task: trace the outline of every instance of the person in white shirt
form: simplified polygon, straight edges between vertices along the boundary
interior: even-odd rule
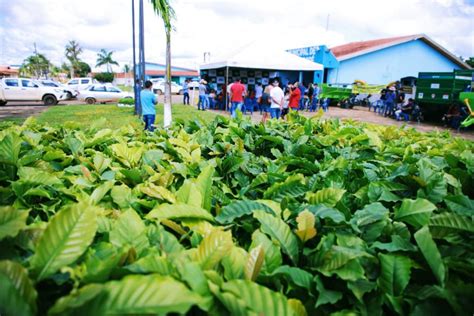
[[[276,80],[272,83],[273,87],[270,92],[270,97],[271,101],[270,112],[271,118],[277,118],[277,120],[280,116],[281,112],[283,106],[284,96],[283,90],[279,87],[279,82]]]

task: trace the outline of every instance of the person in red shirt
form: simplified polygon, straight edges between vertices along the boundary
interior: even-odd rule
[[[290,85],[290,89],[291,93],[290,92],[289,107],[293,110],[298,110],[301,97],[301,92],[299,88],[298,87],[298,83],[293,84],[295,85]]]
[[[240,82],[240,78],[236,78],[230,89],[231,109],[231,114],[232,118],[236,118],[236,112],[238,109],[240,112],[243,104],[243,97],[246,93],[245,90],[245,86]]]

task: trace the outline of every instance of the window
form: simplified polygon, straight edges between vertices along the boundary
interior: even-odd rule
[[[74,85],[78,84],[78,80],[70,80],[72,81],[68,82],[68,85]]]
[[[90,90],[91,91],[97,91],[104,92],[106,91],[106,87],[104,86],[92,86]]]
[[[89,84],[90,83],[89,79],[81,79],[81,84]]]
[[[38,86],[34,84],[31,80],[27,80],[23,79],[22,82],[22,86],[25,87],[33,88],[38,87]]]
[[[5,83],[7,86],[14,87],[18,87],[18,80],[16,79],[5,79]]]
[[[44,81],[41,83],[45,86],[54,87],[59,87],[59,85],[54,82],[48,81]]]
[[[121,91],[114,87],[107,87],[107,91],[109,92],[113,92],[117,93],[121,92]]]

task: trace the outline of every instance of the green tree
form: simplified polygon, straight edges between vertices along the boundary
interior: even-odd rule
[[[77,67],[77,65],[80,61],[79,56],[83,51],[79,44],[79,43],[74,40],[70,40],[72,41],[69,41],[65,48],[65,55],[66,57],[69,61],[71,65],[70,70],[70,75],[72,79],[74,76],[74,72]]]
[[[109,52],[104,49],[101,49],[99,53],[96,55],[98,56],[97,59],[96,67],[99,67],[103,65],[106,65],[108,74],[109,73],[112,73],[111,65],[115,65],[119,66],[118,62],[114,61],[112,57],[113,51],[111,51]]]
[[[465,61],[470,67],[474,68],[474,57],[471,57],[465,60]]]
[[[91,67],[86,63],[82,61],[78,61],[75,65],[74,68],[74,72],[80,77],[86,77],[91,71]]]
[[[125,64],[122,69],[124,73],[128,74],[131,70],[131,68],[129,64]]]
[[[150,0],[153,6],[155,12],[162,20],[164,24],[166,36],[166,61],[165,84],[164,113],[164,126],[165,128],[170,126],[172,121],[171,110],[171,31],[173,30],[172,21],[176,18],[174,9],[170,5],[169,0]]]
[[[48,59],[43,54],[37,53],[26,58],[23,63],[20,69],[21,76],[29,76],[39,78],[42,76],[46,76],[50,73],[50,68],[52,65]]]

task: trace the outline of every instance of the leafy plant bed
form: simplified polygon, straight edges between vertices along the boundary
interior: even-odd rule
[[[173,128],[149,134],[128,125],[116,130],[95,128],[51,127],[28,120],[21,126],[9,126],[0,132],[0,313],[8,315],[82,315],[172,313],[226,315],[271,315],[362,314],[471,315],[474,310],[474,221],[474,143],[443,134],[421,134],[415,131],[333,120],[309,119],[291,114],[288,122],[271,121],[265,126],[218,117],[206,124],[201,121],[175,124]]]

